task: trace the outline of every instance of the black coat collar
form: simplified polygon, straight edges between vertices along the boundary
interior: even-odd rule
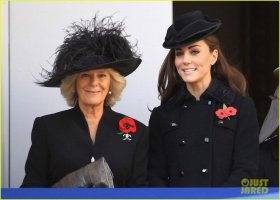
[[[88,129],[88,125],[86,121],[86,119],[78,104],[72,109],[73,117],[74,117],[76,122],[87,132],[89,131]],[[109,121],[109,124],[113,122],[111,121],[116,118],[117,114],[117,113],[112,110],[111,107],[107,106],[104,106],[104,110],[101,118],[99,124],[99,126],[103,125],[104,123],[108,123]]]
[[[78,104],[72,109],[72,115],[77,123],[79,127],[81,127],[88,138],[87,142],[89,146],[91,146],[92,153],[94,157],[98,159],[101,155],[100,153],[100,149],[103,149],[102,145],[107,143],[109,138],[110,138],[111,133],[118,132],[118,121],[123,116],[115,112],[108,106],[104,106],[104,110],[101,118],[98,125],[95,141],[95,143],[93,143],[90,137],[90,135],[88,125],[85,117]]]
[[[106,117],[105,118],[111,115],[112,115],[113,111],[111,108],[112,107],[106,106],[104,106],[104,110],[102,116],[102,118]],[[84,118],[84,116],[78,104],[73,108],[73,110],[78,117],[79,119]]]
[[[201,99],[213,99],[219,102],[220,103],[228,105],[232,105],[233,102],[236,96],[236,93],[230,88],[217,79],[212,79],[212,80],[209,86],[206,90],[201,96]],[[186,101],[193,100],[191,99],[195,100],[195,98],[187,89],[185,83],[183,83],[178,90],[167,102],[167,103],[163,105],[164,108],[168,110],[173,108],[175,106],[180,105]]]

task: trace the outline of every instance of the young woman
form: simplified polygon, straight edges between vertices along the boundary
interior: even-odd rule
[[[161,100],[161,105],[153,110],[151,116],[149,124],[150,131],[149,164],[148,170],[150,186],[155,187],[198,187],[241,186],[242,178],[252,178],[256,175],[258,163],[258,134],[259,130],[256,113],[252,100],[246,96],[246,82],[244,76],[236,69],[229,65],[220,48],[218,38],[213,35],[221,25],[220,20],[207,18],[201,11],[194,11],[185,14],[176,19],[168,29],[163,46],[170,50],[162,65],[158,81],[158,89]]]

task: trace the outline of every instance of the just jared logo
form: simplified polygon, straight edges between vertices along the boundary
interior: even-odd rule
[[[249,179],[245,178],[241,180],[241,186],[242,186],[241,190],[241,194],[267,194],[268,192],[268,179]]]

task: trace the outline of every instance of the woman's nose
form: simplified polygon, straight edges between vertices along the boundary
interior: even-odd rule
[[[183,62],[184,64],[188,64],[191,63],[191,59],[190,55],[189,55],[185,53],[183,56]]]
[[[98,78],[94,76],[92,76],[90,80],[90,84],[96,86],[94,85],[98,85]]]

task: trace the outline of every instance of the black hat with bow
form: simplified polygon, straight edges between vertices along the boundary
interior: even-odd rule
[[[218,30],[222,23],[219,19],[211,19],[203,14],[201,11],[193,11],[184,14],[176,19],[172,25],[168,28],[163,46],[165,48],[170,49],[180,47],[195,42],[204,38],[212,34]]]
[[[111,17],[106,17],[100,20],[99,21],[96,15],[92,20],[77,22],[73,23],[66,31],[67,34],[62,45],[58,47],[56,53],[57,55],[54,62],[52,71],[43,71],[47,73],[43,76],[46,80],[38,83],[39,85],[47,87],[59,87],[63,79],[67,76],[84,71],[106,68],[112,68],[124,76],[126,76],[133,72],[139,66],[141,62],[140,56],[136,54],[135,46],[131,45],[124,34],[124,26],[123,22],[113,22]]]

